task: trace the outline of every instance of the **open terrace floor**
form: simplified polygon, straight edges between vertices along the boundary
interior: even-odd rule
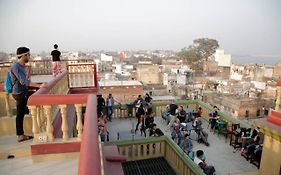
[[[249,174],[253,175],[258,174],[258,169],[244,158],[241,156],[239,151],[234,153],[234,148],[229,145],[229,138],[226,143],[224,135],[218,136],[217,132],[216,134],[210,132],[209,129],[205,129],[209,135],[208,139],[210,146],[208,147],[203,144],[197,143],[196,139],[197,135],[193,131],[191,134],[191,138],[193,142],[193,152],[200,149],[204,151],[206,155],[206,159],[207,163],[214,166],[216,170],[216,175],[220,175]],[[120,139],[125,140],[129,140],[141,138],[144,138],[144,136],[141,136],[139,131],[134,135],[130,134],[133,128],[134,131],[137,120],[136,118],[117,118],[119,119],[114,119],[110,122],[107,123],[108,130],[110,134],[110,141],[117,140],[117,133],[120,132]],[[166,136],[171,136],[171,131],[166,131],[167,126],[161,117],[155,117],[155,122],[159,128],[163,131]],[[204,121],[203,124],[204,128],[207,128],[207,122]],[[148,136],[148,129],[147,134]]]

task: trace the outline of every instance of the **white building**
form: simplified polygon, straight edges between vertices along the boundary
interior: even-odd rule
[[[114,61],[113,60],[113,57],[105,54],[103,53],[101,53],[101,61],[110,62]]]
[[[224,51],[225,50],[217,49],[214,55],[215,56],[215,60],[218,64],[219,67],[230,67],[231,65],[231,55],[229,54],[225,54]]]
[[[231,66],[230,75],[230,79],[237,80],[237,81],[241,81],[243,77],[244,71],[244,66],[241,66],[232,64]]]

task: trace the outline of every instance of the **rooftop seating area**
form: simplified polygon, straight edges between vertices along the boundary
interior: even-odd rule
[[[79,174],[83,175],[92,174],[112,174],[112,170],[119,170],[115,172],[121,174],[125,173],[120,168],[125,161],[134,161],[155,158],[164,158],[172,168],[176,174],[180,174],[191,175],[196,174],[200,175],[204,172],[185,153],[171,138],[171,130],[167,129],[167,123],[160,116],[170,102],[161,102],[152,104],[152,110],[155,115],[154,120],[158,127],[164,132],[164,136],[158,137],[147,137],[141,136],[139,131],[135,134],[134,130],[137,122],[136,118],[130,116],[135,116],[136,112],[134,108],[127,107],[125,108],[121,105],[115,105],[112,122],[106,123],[109,134],[109,142],[101,143],[97,130],[98,126],[97,113],[97,101],[96,94],[98,89],[95,65],[91,64],[84,65],[79,64],[80,69],[76,69],[65,71],[55,78],[49,81],[50,88],[42,88],[38,90],[29,98],[28,105],[30,111],[30,115],[25,117],[29,124],[28,130],[34,137],[33,141],[28,141],[21,143],[17,143],[14,136],[0,136],[0,174],[22,174],[19,170],[26,166],[25,173],[34,174],[50,174],[49,172],[57,174]],[[210,137],[208,139],[210,146],[197,143],[197,134],[192,130],[190,137],[193,143],[193,150],[204,150],[207,162],[215,167],[217,175],[249,173],[254,174],[258,174],[258,169],[240,155],[239,151],[235,152],[235,150],[229,143],[236,140],[230,140],[229,133],[223,135],[225,130],[219,129],[215,132],[209,132],[208,125],[209,114],[212,109],[210,105],[198,100],[185,100],[176,102],[177,105],[189,106],[192,109],[197,110],[199,106],[202,108],[203,127]],[[250,128],[249,123],[240,121],[234,118],[229,115],[219,111],[221,126],[223,122],[226,129],[230,129],[234,124],[238,124],[243,128]],[[11,105],[6,105],[6,114],[11,113]],[[90,76],[94,76],[90,82],[91,86],[87,85]],[[270,132],[270,130],[261,128],[262,132]],[[12,159],[7,159],[8,155],[13,155]],[[77,77],[82,74],[81,82]],[[279,137],[278,133],[273,133],[275,137]],[[88,68],[94,69],[89,73]],[[107,151],[114,155],[105,154]],[[20,165],[20,159],[24,162]],[[13,116],[7,117],[12,120]],[[72,78],[75,83],[71,83]]]
[[[193,144],[193,150],[204,150],[207,158],[208,164],[214,165],[216,170],[216,175],[220,175],[240,173],[251,172],[257,172],[257,167],[251,164],[245,159],[241,156],[239,151],[233,153],[234,149],[233,147],[229,145],[229,138],[226,143],[224,137],[220,135],[219,137],[217,133],[210,133],[209,130],[205,130],[209,133],[209,138],[210,146],[208,147],[203,144],[199,144],[196,140],[196,133],[192,132],[191,137]],[[128,139],[132,144],[134,143],[133,139],[136,141],[140,139],[144,141],[149,138],[142,136],[140,136],[140,132],[137,132],[136,135],[130,134],[133,125],[135,127],[137,120],[136,118],[128,118],[124,119],[122,118],[120,119],[114,119],[107,124],[110,135],[110,141],[114,141],[117,140],[117,132],[129,133],[126,135],[130,137]],[[166,127],[166,124],[160,116],[154,119],[157,125],[164,133],[167,137],[171,137],[171,131],[165,131]],[[207,127],[207,122],[202,123],[206,129]],[[182,150],[182,152],[187,158],[187,156]],[[173,145],[177,147],[176,144]]]

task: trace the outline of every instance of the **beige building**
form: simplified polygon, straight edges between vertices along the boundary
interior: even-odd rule
[[[214,93],[205,93],[203,97],[203,101],[209,103],[209,104],[218,106],[219,109],[230,114],[231,115],[236,118],[243,119],[248,118],[265,117],[269,110],[271,103],[272,105],[272,100],[268,99],[260,98],[252,98],[239,96],[222,94]]]
[[[277,63],[274,67],[273,74],[273,78],[277,79],[281,79],[281,62]]]
[[[138,81],[99,81],[99,87],[100,85],[99,93],[101,93],[105,100],[107,96],[111,93],[116,100],[121,103],[124,104],[133,102],[138,96],[139,95],[143,95],[144,93],[143,85]]]
[[[159,65],[147,64],[141,64],[143,65],[138,65],[136,69],[137,71],[137,77],[136,77],[138,81],[140,81],[145,84],[160,84],[161,82],[161,75],[159,67]]]

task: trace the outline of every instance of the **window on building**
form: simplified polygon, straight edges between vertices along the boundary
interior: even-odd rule
[[[256,116],[260,116],[260,109],[258,109],[256,113]]]
[[[245,118],[248,118],[249,116],[249,111],[247,110],[246,109]]]

